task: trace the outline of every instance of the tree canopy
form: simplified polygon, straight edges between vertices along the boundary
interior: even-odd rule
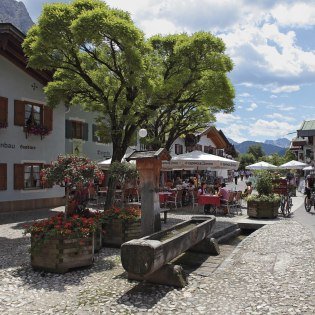
[[[145,126],[148,131],[147,143],[156,148],[164,146],[167,150],[179,135],[192,133],[204,129],[210,122],[215,120],[214,113],[221,111],[229,112],[233,110],[234,89],[226,75],[233,67],[231,59],[225,54],[225,46],[222,40],[206,32],[197,32],[191,35],[182,34],[163,36],[157,35],[149,39],[149,44],[153,52],[151,59],[154,71],[156,75],[152,102],[158,105],[154,114]]]
[[[185,132],[190,133],[204,128],[209,122],[215,119],[213,114],[221,110],[228,112],[233,110],[234,90],[226,74],[233,69],[232,62],[225,53],[225,46],[222,40],[206,32],[198,32],[192,35],[182,34],[163,36],[155,36],[146,41],[141,31],[135,26],[128,13],[110,7],[101,0],[75,0],[69,4],[60,3],[46,4],[37,24],[31,28],[23,45],[24,50],[29,59],[29,65],[35,68],[54,71],[53,81],[49,82],[45,90],[49,104],[55,106],[62,101],[70,104],[80,104],[85,110],[97,112],[101,132],[107,135],[107,139],[113,143],[113,161],[120,161],[138,127],[146,127],[149,133],[148,142],[155,147],[164,146],[168,148],[175,139]]]

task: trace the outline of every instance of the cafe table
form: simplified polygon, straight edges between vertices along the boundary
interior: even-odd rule
[[[215,213],[220,206],[220,197],[215,195],[205,194],[198,196],[198,204],[201,205],[209,205],[214,209]]]

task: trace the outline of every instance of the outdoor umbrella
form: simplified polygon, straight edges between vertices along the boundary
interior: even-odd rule
[[[271,164],[263,161],[259,162],[258,162],[254,164],[247,166],[246,165],[246,169],[253,170],[264,170],[277,169],[277,166]]]
[[[172,158],[170,161],[162,161],[162,170],[185,169],[194,169],[198,170],[217,169],[237,169],[239,165],[239,162],[229,159],[214,155],[202,152],[203,151],[194,151],[187,153],[174,156]]]
[[[291,161],[286,163],[279,166],[280,169],[302,169],[307,166],[309,166],[305,163],[294,160]]]
[[[314,170],[314,166],[313,168],[310,164],[309,166],[303,168],[303,171],[309,171]]]

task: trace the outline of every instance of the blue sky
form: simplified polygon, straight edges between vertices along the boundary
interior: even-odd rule
[[[283,0],[274,1],[268,0],[259,1],[245,0],[134,0],[107,0],[108,5],[129,11],[137,26],[149,37],[157,33],[164,34],[183,32],[191,33],[200,30],[209,31],[223,39],[227,47],[227,53],[232,59],[234,63],[234,69],[229,75],[236,90],[235,111],[230,114],[218,114],[216,126],[224,131],[227,137],[239,142],[247,140],[263,141],[267,139],[276,139],[282,137],[293,138],[294,134],[288,135],[299,127],[303,120],[315,119],[315,107],[314,103],[315,81],[315,1]],[[57,1],[31,0],[23,0],[33,20],[36,21],[43,3]]]

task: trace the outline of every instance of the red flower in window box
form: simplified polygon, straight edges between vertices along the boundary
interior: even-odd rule
[[[26,125],[25,130],[26,133],[29,134],[38,135],[42,137],[43,137],[49,134],[50,133],[49,129],[44,126],[40,125],[32,124],[28,125]]]
[[[0,122],[0,129],[3,128],[3,129],[8,127],[8,123],[6,122]]]

